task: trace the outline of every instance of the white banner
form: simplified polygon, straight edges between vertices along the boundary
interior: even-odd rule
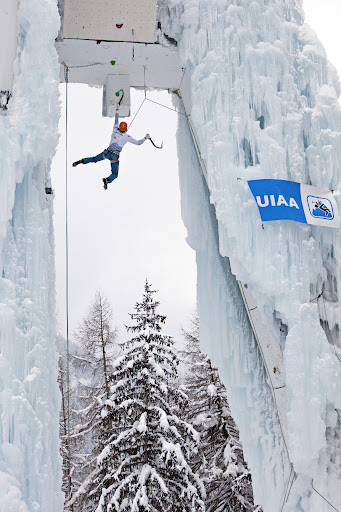
[[[340,223],[336,201],[331,191],[327,191],[322,189],[318,189],[312,186],[301,184],[301,197],[304,210],[307,221],[307,223],[322,226],[327,226],[337,228],[339,228]]]

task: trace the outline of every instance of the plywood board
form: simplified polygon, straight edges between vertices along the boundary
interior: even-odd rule
[[[154,42],[155,25],[156,15],[156,0],[65,0],[64,5],[63,34],[63,38],[78,39],[86,39],[106,41],[145,42]]]
[[[130,117],[130,90],[129,75],[108,75],[104,89],[103,100],[103,116],[114,117],[116,113],[116,109],[120,100],[122,96],[122,90],[124,93],[121,103],[119,107],[119,113],[120,117]]]
[[[189,78],[189,73],[184,74],[184,70],[179,63],[177,47],[164,47],[159,44],[148,44],[140,43],[134,44],[123,42],[103,42],[99,44],[92,40],[65,39],[56,43],[60,63],[65,63],[69,66],[68,81],[74,83],[85,83],[91,85],[106,85],[107,75],[129,75],[130,86],[163,89],[178,89],[182,83],[181,91]],[[60,76],[60,81],[65,82],[64,67],[61,65]],[[186,102],[186,108],[189,114],[190,110]]]

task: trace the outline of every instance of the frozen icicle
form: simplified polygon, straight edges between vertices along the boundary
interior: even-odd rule
[[[1,266],[0,297],[0,508],[5,511],[15,510],[24,512],[43,511],[60,512],[63,508],[63,494],[61,490],[61,460],[59,452],[59,420],[60,398],[57,380],[57,357],[55,345],[55,329],[54,242],[52,230],[52,205],[45,200],[44,179],[49,172],[49,165],[58,141],[58,79],[59,65],[54,45],[59,26],[57,2],[37,0],[30,1],[20,0],[18,15],[19,44],[12,98],[5,116],[0,115],[0,262]]]
[[[188,150],[187,130],[180,119],[179,146],[183,215],[187,226],[189,244],[197,250],[198,276],[198,304],[203,348],[219,368],[230,395],[231,409],[239,427],[246,458],[251,468],[256,502],[261,503],[265,512],[282,509],[286,486],[292,479],[291,462],[297,474],[284,510],[320,512],[325,504],[312,488],[311,483],[339,510],[341,506],[337,485],[340,463],[336,456],[339,446],[333,440],[340,437],[339,401],[334,391],[341,386],[340,364],[333,346],[339,347],[340,275],[340,239],[338,231],[280,221],[262,226],[255,203],[248,189],[247,180],[266,178],[291,180],[333,190],[340,210],[341,111],[338,101],[339,85],[332,67],[328,64],[325,52],[312,30],[305,25],[300,3],[282,0],[266,1],[182,0],[176,3],[163,0],[159,4],[162,25],[177,42],[182,64],[186,69],[190,91],[183,82],[181,93],[185,100],[191,93],[190,119],[209,189],[204,191],[196,154]],[[236,280],[249,285],[256,300],[258,315],[282,354],[283,367],[273,382],[268,377],[278,365],[275,359],[266,373],[237,288]],[[288,400],[288,441],[282,435],[274,400],[279,392]],[[274,383],[279,378],[285,380],[278,392]],[[170,15],[164,8],[168,4]]]

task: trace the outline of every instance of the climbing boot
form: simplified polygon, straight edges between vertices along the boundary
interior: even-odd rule
[[[83,159],[73,162],[72,166],[74,167],[80,164],[84,164],[84,159]]]
[[[108,182],[107,178],[103,178],[102,180],[104,185],[104,189],[107,190],[107,186]]]

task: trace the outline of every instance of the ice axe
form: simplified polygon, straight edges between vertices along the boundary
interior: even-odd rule
[[[124,96],[124,91],[125,90],[121,89],[114,94],[118,97],[119,97],[120,93],[122,93],[122,95],[118,103],[118,105],[119,107]]]
[[[147,134],[146,137],[146,139],[149,139],[155,148],[160,149],[164,148],[163,147],[163,143],[162,141],[161,146],[158,146],[154,143],[149,134]]]

